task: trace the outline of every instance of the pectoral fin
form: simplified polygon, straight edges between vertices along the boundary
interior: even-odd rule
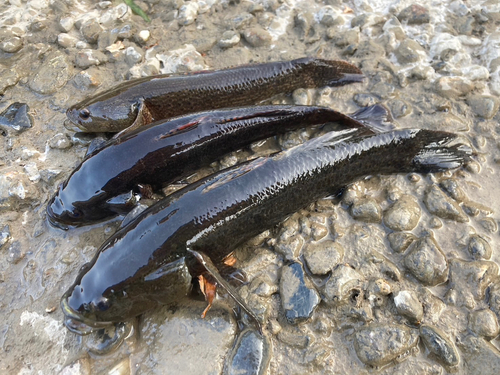
[[[202,287],[202,292],[204,287],[205,289],[204,293],[207,299],[209,305],[205,310],[202,315],[203,318],[211,306],[211,305],[215,296],[215,290],[217,286],[222,287],[241,308],[247,314],[254,320],[260,333],[262,333],[262,325],[260,321],[254,313],[250,309],[237,292],[220,274],[216,267],[208,256],[202,252],[189,249],[187,250],[199,263],[204,269],[208,275],[204,277],[203,283],[208,280],[208,290],[206,285]],[[212,287],[214,291],[212,297]]]
[[[122,137],[136,130],[153,122],[154,120],[153,116],[143,99],[141,99],[138,104],[137,116],[134,122],[128,127],[113,136],[113,139]]]

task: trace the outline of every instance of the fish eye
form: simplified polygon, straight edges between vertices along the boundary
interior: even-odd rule
[[[85,108],[79,111],[79,117],[84,120],[86,120],[90,118],[90,111],[86,108]]]

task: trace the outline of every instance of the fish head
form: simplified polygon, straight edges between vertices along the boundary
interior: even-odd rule
[[[124,277],[124,275],[110,274],[114,265],[109,264],[107,269],[101,269],[100,264],[87,265],[83,267],[76,281],[63,296],[61,302],[61,307],[65,317],[64,323],[70,331],[83,335],[117,322],[123,322],[161,305],[176,303],[190,291],[192,279],[183,257],[175,261],[150,271],[145,275],[140,269],[133,277]],[[124,265],[120,271],[124,271]]]
[[[84,132],[115,132],[120,131],[130,126],[136,119],[138,111],[138,104],[127,101],[120,100],[113,98],[102,100],[98,97],[85,100],[69,108],[66,113],[69,120],[78,128]]]
[[[94,197],[94,201],[90,200],[83,200],[78,198],[78,190],[61,183],[57,192],[48,203],[46,212],[49,223],[55,227],[66,230],[71,227],[77,227],[100,221],[116,215],[118,213],[111,208],[113,207],[104,202],[100,202],[99,196]]]

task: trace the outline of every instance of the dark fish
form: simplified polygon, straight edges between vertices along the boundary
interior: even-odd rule
[[[47,207],[48,220],[55,226],[63,228],[88,224],[120,214],[125,214],[133,208],[131,190],[136,189],[140,183],[157,187],[169,184],[190,175],[200,168],[208,165],[230,151],[234,151],[255,141],[303,127],[312,125],[338,121],[349,127],[366,127],[386,130],[390,127],[379,122],[388,116],[385,107],[377,105],[352,114],[357,120],[341,113],[327,108],[307,106],[256,106],[203,112],[148,125],[113,139],[88,155],[59,188]]]
[[[280,93],[288,93],[298,88],[308,88],[326,86],[338,86],[361,81],[364,77],[358,68],[346,62],[340,61],[331,61],[312,58],[302,58],[297,60],[240,66],[226,69],[198,72],[181,75],[162,75],[131,80],[83,101],[68,109],[67,116],[81,130],[89,132],[118,132],[133,125],[135,127],[175,116],[206,110],[255,104]]]
[[[61,304],[68,329],[79,332],[134,317],[161,304],[172,303],[189,289],[190,274],[197,277],[193,257],[209,264],[205,269],[211,271],[211,262],[202,256],[203,251],[217,265],[236,247],[264,230],[275,225],[294,212],[305,207],[317,199],[339,191],[342,187],[368,175],[415,172],[420,173],[435,172],[459,167],[469,159],[470,149],[462,145],[452,144],[457,135],[449,133],[407,129],[369,136],[357,137],[365,129],[356,129],[324,135],[285,152],[262,158],[222,171],[188,186],[149,208],[112,236],[103,244],[91,262],[84,267],[73,286],[63,296]]]

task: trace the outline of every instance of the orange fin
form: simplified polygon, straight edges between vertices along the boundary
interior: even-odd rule
[[[201,315],[202,318],[205,318],[206,315],[208,311],[209,311],[213,304],[213,302],[216,296],[216,292],[217,286],[216,282],[209,279],[202,275],[200,275],[199,277],[198,275],[200,288],[205,297],[205,298],[208,303],[207,307],[205,309]]]

